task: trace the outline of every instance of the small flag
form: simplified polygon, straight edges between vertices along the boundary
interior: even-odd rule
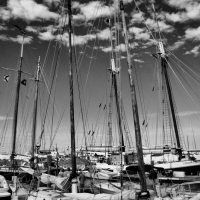
[[[25,79],[24,78],[21,82],[22,85],[26,86],[27,80]]]
[[[88,135],[90,135],[91,131],[90,132],[89,130]]]
[[[142,125],[145,125],[145,121],[144,119]]]
[[[105,110],[106,109],[106,105],[105,103],[103,110]]]
[[[152,90],[153,92],[155,88],[153,86]]]
[[[93,131],[92,133],[92,137],[94,135],[95,131]]]
[[[100,108],[102,104],[100,102],[99,107]]]
[[[4,75],[4,81],[8,83],[10,76],[8,75]]]

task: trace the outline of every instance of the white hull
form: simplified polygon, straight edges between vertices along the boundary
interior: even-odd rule
[[[186,161],[182,161],[172,162],[157,164],[154,165],[154,167],[158,168],[162,168],[166,170],[184,169],[185,168],[197,167],[199,166],[200,168],[200,161],[194,161],[188,160]]]

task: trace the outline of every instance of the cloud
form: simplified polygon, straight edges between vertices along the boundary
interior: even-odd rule
[[[52,40],[56,38],[55,35],[52,34],[52,32],[48,31],[44,32],[40,32],[38,36],[39,39],[46,41]]]
[[[100,47],[101,50],[106,53],[109,52],[113,51],[111,50],[113,49],[109,46],[110,47]]]
[[[27,26],[25,30],[28,32],[37,33],[38,32],[38,28],[29,26]]]
[[[161,33],[162,32],[169,33],[174,31],[174,27],[168,24],[166,24],[166,22],[159,20],[158,21],[158,26],[157,23],[156,24],[155,20],[148,18],[149,19],[145,19],[147,20],[145,21],[147,25],[148,25],[150,29],[152,29],[157,32],[159,31],[160,28]],[[159,28],[158,27],[159,24]]]
[[[191,50],[184,53],[187,55],[191,55],[189,54],[194,55],[194,57],[197,57],[200,53],[200,45],[196,46]]]
[[[175,50],[178,49],[184,45],[185,43],[185,41],[183,40],[182,40],[175,42],[173,45],[169,46],[170,51],[171,50]]]
[[[34,0],[17,0],[19,1],[13,0],[9,0],[8,3],[7,7],[7,11],[4,10],[4,12],[10,12],[10,17],[17,19],[18,18],[28,21],[34,21],[43,19],[48,20],[52,19],[56,19],[58,18],[58,14],[55,13],[50,11],[49,10],[47,7],[41,4],[37,4]]]
[[[165,0],[166,3],[170,6],[175,8],[179,10],[177,13],[173,13],[169,14],[166,13],[166,18],[171,21],[176,22],[184,22],[188,20],[199,20],[200,18],[200,2],[197,0],[178,0],[180,1],[174,0]]]
[[[97,36],[92,34],[82,35],[74,35],[73,33],[72,38],[72,45],[80,45],[80,46],[85,44],[89,42],[90,41],[94,40],[96,37]],[[65,45],[69,46],[69,37],[68,33],[64,33],[63,35],[57,35],[55,38],[58,40],[62,41]]]
[[[114,7],[110,7],[103,4],[102,2],[98,1],[93,1],[86,4],[80,4],[78,3],[74,4],[74,7],[80,10],[80,13],[86,17],[84,18],[88,21],[89,20],[94,20],[101,17],[108,17],[113,15],[114,11]]]
[[[200,38],[200,26],[197,28],[188,28],[185,32],[185,38],[191,40],[191,39],[194,40],[198,40],[199,42]]]
[[[97,34],[97,38],[101,40],[109,40],[110,38],[110,30],[111,29],[108,28],[104,29],[98,32]]]
[[[15,37],[11,37],[4,35],[0,35],[0,40],[5,41],[10,41],[15,42],[21,44],[23,40],[23,37],[20,35],[19,35]],[[29,36],[28,37],[24,37],[24,44],[30,44],[31,43],[33,38]]]
[[[139,13],[132,13],[131,18],[131,23],[134,23],[132,24],[136,23],[140,23],[144,20],[144,16],[143,18],[144,14],[141,10]]]
[[[10,19],[11,17],[11,12],[9,10],[8,11],[6,7],[1,7],[0,10],[0,19],[3,19],[1,20],[6,21]]]
[[[9,40],[15,42],[20,43],[21,44],[23,40],[23,37],[20,35],[19,34],[16,38],[12,37],[9,37]],[[30,44],[31,43],[33,38],[30,36],[26,37],[24,37],[24,44]]]
[[[149,33],[147,33],[145,28],[131,27],[130,29],[129,27],[129,32],[132,34],[134,34],[136,40],[149,40],[150,38],[150,37]]]

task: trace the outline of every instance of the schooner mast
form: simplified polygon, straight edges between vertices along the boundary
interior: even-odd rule
[[[73,33],[72,24],[72,15],[71,4],[72,0],[68,0],[68,9],[69,25],[68,23],[69,29],[69,76],[70,94],[70,122],[71,140],[71,152],[72,168],[72,172],[71,177],[72,179],[76,177],[76,156],[75,139],[75,130],[74,113],[74,100],[73,83],[73,55],[72,38],[72,31]]]
[[[168,64],[167,59],[168,59],[166,55],[164,47],[162,42],[159,42],[158,45],[160,58],[161,60],[161,71],[164,78],[164,79],[166,86],[167,92],[170,108],[173,123],[174,133],[175,131],[176,145],[176,149],[179,156],[179,161],[182,157],[182,151],[180,139],[179,134],[179,132],[177,120],[175,112],[175,107],[172,94],[170,82],[168,74]]]
[[[118,124],[119,130],[119,136],[120,148],[120,152],[125,152],[124,140],[123,135],[122,123],[120,107],[119,97],[118,99],[119,94],[117,84],[117,74],[119,73],[119,69],[116,66],[116,60],[114,54],[115,45],[113,43],[112,33],[110,20],[109,19],[110,32],[111,34],[110,39],[112,52],[111,53],[111,85],[111,96],[112,94],[112,89],[114,86],[114,94],[116,103],[117,115]],[[111,131],[111,129],[109,130]],[[111,134],[113,133],[109,133]]]
[[[139,116],[137,103],[136,90],[134,81],[132,75],[132,70],[133,66],[131,62],[131,58],[129,46],[128,36],[126,23],[125,18],[124,8],[123,1],[121,0],[119,2],[119,6],[121,13],[123,27],[123,31],[124,35],[126,49],[127,59],[128,68],[129,80],[131,96],[132,107],[134,123],[135,131],[136,146],[137,150],[138,162],[139,172],[141,188],[141,195],[147,197],[149,196],[149,192],[147,190],[147,186],[145,174],[145,170],[143,156],[142,141],[140,127]]]
[[[37,69],[37,73],[35,79],[35,97],[34,101],[33,116],[32,132],[32,137],[31,152],[32,160],[34,159],[35,151],[35,146],[36,148],[35,144],[36,134],[37,118],[37,113],[38,97],[38,86],[39,82],[40,66],[40,57],[38,58]]]
[[[12,150],[10,160],[11,158],[11,167],[14,168],[15,168],[14,159],[16,155],[16,144],[17,128],[18,116],[19,98],[20,94],[21,76],[22,70],[23,58],[24,40],[25,33],[20,27],[16,26],[17,30],[18,28],[22,34],[22,40],[20,54],[20,60],[19,67],[17,73],[17,77],[16,94],[14,108],[13,126],[12,135]]]

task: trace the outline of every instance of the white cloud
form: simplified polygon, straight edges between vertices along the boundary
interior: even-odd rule
[[[191,50],[184,53],[187,55],[189,55],[190,54],[195,56],[193,57],[197,57],[200,53],[200,45],[196,46]]]
[[[170,25],[165,23],[164,21],[160,21],[159,19],[158,24],[157,26],[157,22],[156,24],[155,20],[149,18],[145,20],[146,24],[148,25],[150,29],[154,29],[153,30],[158,32],[160,28],[161,33],[162,32],[166,32],[167,33],[172,32],[174,31],[174,27]],[[158,27],[159,24],[159,29]]]
[[[132,13],[132,14],[131,18],[132,16],[131,23],[140,23],[144,20],[144,16],[143,18],[144,14],[141,10],[139,13],[134,13],[136,12]]]
[[[74,6],[79,9],[80,9],[80,13],[84,15],[86,20],[92,20],[102,17],[107,17],[113,15],[114,11],[114,8],[112,7],[107,6],[102,3],[103,2],[97,1],[94,1],[90,2],[86,4],[82,4],[76,3]]]
[[[135,27],[131,27],[130,29],[129,27],[129,31],[130,33],[135,35],[135,39],[140,40],[149,40],[150,38],[149,32],[148,34],[146,31],[146,29],[142,28]]]
[[[15,38],[11,37],[9,37],[9,41],[10,40],[14,42],[20,43],[21,44],[23,40],[24,44],[30,44],[31,43],[33,38],[29,36],[28,37],[24,37],[24,41],[23,38],[23,36],[19,35]]]
[[[55,39],[55,37],[52,33],[51,31],[48,31],[44,32],[40,32],[38,36],[38,38],[42,40],[47,41]]]
[[[200,4],[199,0],[178,0],[180,1],[174,0],[165,0],[166,3],[171,6],[174,7],[180,10],[176,13],[172,13],[170,14],[164,13],[166,14],[166,18],[171,21],[176,22],[184,22],[188,20],[199,20],[200,18]]]
[[[101,47],[101,50],[106,53],[109,52],[113,51],[112,50],[112,48],[110,47]]]
[[[13,18],[20,18],[24,20],[31,21],[36,20],[47,19],[45,20],[53,19],[57,19],[59,15],[53,12],[49,11],[47,7],[41,4],[37,4],[34,0],[9,0],[7,6],[10,11]]]
[[[190,39],[194,40],[192,39],[196,40],[200,40],[200,26],[197,28],[190,28],[185,31],[185,38],[190,40]]]
[[[0,40],[5,41],[10,41],[14,42],[19,43],[21,44],[23,40],[23,36],[19,35],[16,37],[11,37],[4,35],[0,35]],[[24,44],[30,44],[31,43],[33,38],[29,36],[30,37],[24,37]]]
[[[7,7],[1,7],[0,10],[0,19],[3,19],[1,20],[6,21],[10,19],[11,17],[11,12],[10,11],[5,8]]]
[[[178,49],[185,44],[185,41],[183,40],[182,40],[175,42],[173,45],[169,46],[169,48],[170,50],[174,50]]]
[[[97,35],[98,39],[103,40],[109,40],[110,38],[110,30],[111,29],[108,28],[104,29],[98,32]]]
[[[27,26],[26,29],[26,31],[34,33],[37,33],[38,31],[39,30],[35,27]]]

